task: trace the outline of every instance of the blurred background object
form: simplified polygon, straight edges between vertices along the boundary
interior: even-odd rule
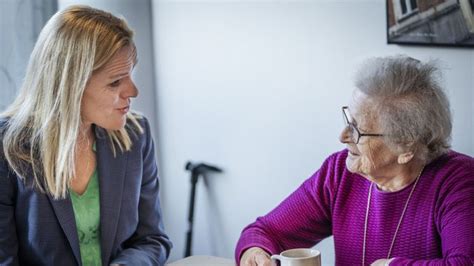
[[[0,0],[0,76],[0,110],[2,110],[13,100],[17,90],[21,85],[26,69],[29,57],[38,36],[42,28],[47,21],[57,10],[57,0]]]
[[[190,178],[191,186],[189,206],[188,219],[188,229],[186,233],[186,245],[184,254],[184,258],[192,255],[192,238],[193,234],[194,212],[195,207],[196,187],[199,177],[202,177],[204,184],[208,183],[207,177],[208,179],[209,174],[216,173],[222,173],[223,171],[219,168],[215,166],[203,163],[197,163],[195,164],[189,161],[185,164],[185,169],[190,172]],[[207,193],[204,190],[203,193]]]

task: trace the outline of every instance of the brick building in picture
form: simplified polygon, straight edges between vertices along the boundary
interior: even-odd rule
[[[474,45],[474,0],[387,0],[388,43],[419,43],[449,45]]]

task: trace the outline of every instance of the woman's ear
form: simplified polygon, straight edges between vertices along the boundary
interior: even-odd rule
[[[409,142],[411,143],[405,143],[403,146],[403,151],[398,155],[398,159],[397,160],[399,164],[405,164],[409,162],[414,158],[417,147],[414,142]]]
[[[412,160],[414,156],[414,152],[412,151],[407,151],[399,155],[397,160],[399,164],[405,164]]]

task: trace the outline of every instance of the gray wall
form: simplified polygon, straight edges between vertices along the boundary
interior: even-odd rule
[[[28,60],[37,38],[43,26],[52,14],[56,13],[57,5],[56,0],[44,0],[40,2],[35,0],[0,0],[0,112],[4,110],[11,102],[14,98],[21,84],[26,71]]]
[[[444,84],[448,91],[454,115],[453,149],[474,156],[473,112],[474,66],[474,50],[466,49],[400,46],[386,44],[385,1],[374,0],[332,1],[278,1],[274,0],[254,1],[153,1],[157,97],[161,167],[165,196],[164,206],[165,226],[175,244],[171,260],[179,258],[183,255],[189,190],[189,177],[182,167],[188,159],[209,161],[224,168],[226,173],[209,177],[207,187],[202,182],[198,188],[195,230],[194,253],[232,257],[235,244],[243,227],[272,209],[316,170],[328,155],[345,147],[337,141],[343,125],[339,107],[348,103],[353,87],[352,79],[355,68],[361,60],[370,56],[405,54],[424,60],[439,59],[445,76]],[[325,265],[334,264],[331,238],[321,246]]]

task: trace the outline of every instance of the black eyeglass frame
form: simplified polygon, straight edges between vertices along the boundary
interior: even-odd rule
[[[343,116],[346,127],[346,128],[349,127],[351,135],[352,141],[356,144],[358,144],[361,137],[367,136],[372,137],[378,137],[385,136],[385,134],[365,133],[361,133],[359,129],[351,122],[350,122],[345,110],[349,110],[348,106],[343,106],[342,109]],[[357,137],[357,138],[354,137],[358,136]]]

